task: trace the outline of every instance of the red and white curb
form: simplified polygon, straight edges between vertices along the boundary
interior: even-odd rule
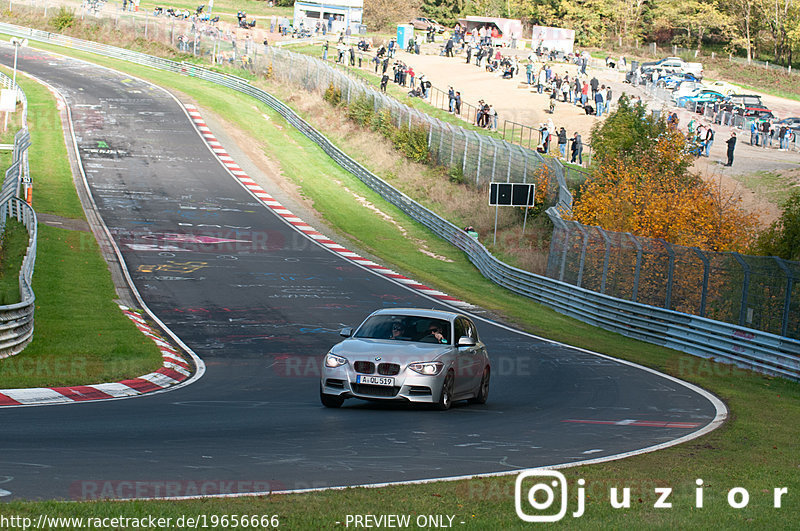
[[[128,308],[120,306],[124,314],[131,319],[139,330],[154,341],[161,351],[163,363],[162,367],[154,372],[136,378],[115,382],[90,385],[44,388],[8,389],[0,390],[0,407],[11,407],[15,406],[59,404],[130,397],[163,390],[183,382],[191,375],[192,370],[190,365],[169,342],[164,339],[136,312]]]
[[[442,292],[429,287],[361,256],[351,251],[319,232],[293,213],[270,195],[247,174],[234,160],[227,152],[204,121],[201,114],[194,105],[185,105],[188,113],[210,148],[229,171],[248,191],[274,212],[300,232],[344,258],[428,296],[455,306],[467,309],[474,306]]]

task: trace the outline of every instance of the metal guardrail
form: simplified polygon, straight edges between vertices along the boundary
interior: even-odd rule
[[[564,314],[596,326],[651,343],[662,345],[706,358],[712,358],[737,364],[758,371],[800,381],[800,342],[770,334],[669,310],[618,299],[515,268],[495,258],[482,244],[448,221],[432,212],[382,180],[349,157],[287,106],[266,92],[241,79],[193,65],[178,63],[104,45],[0,23],[0,31],[40,41],[62,44],[77,49],[93,52],[187,75],[222,85],[251,96],[268,105],[319,146],[343,168],[360,179],[383,197],[436,234],[467,254],[470,260],[486,278],[514,292],[542,303]],[[547,211],[552,216],[559,216],[556,207]]]
[[[15,87],[11,79],[0,72],[0,82],[4,87],[16,88],[18,97],[22,102],[22,120],[23,128],[16,133],[13,146],[12,163],[5,173],[0,194],[0,233],[1,235],[9,218],[14,218],[24,224],[28,233],[28,244],[19,275],[20,303],[0,306],[0,359],[20,353],[33,338],[34,323],[35,298],[31,285],[35,262],[37,243],[37,223],[35,211],[23,200],[17,197],[24,177],[29,176],[27,150],[30,145],[30,137],[27,127],[27,100],[24,93],[19,87]]]

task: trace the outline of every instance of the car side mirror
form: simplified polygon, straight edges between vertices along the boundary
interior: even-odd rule
[[[353,333],[352,327],[343,327],[340,332],[340,336],[345,337],[351,337]]]
[[[477,343],[475,339],[468,336],[461,336],[458,341],[457,346],[460,347],[471,347],[476,345]]]

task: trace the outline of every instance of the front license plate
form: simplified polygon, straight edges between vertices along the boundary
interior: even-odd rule
[[[384,386],[394,386],[394,378],[374,376],[357,375],[356,383],[363,384],[375,385]]]

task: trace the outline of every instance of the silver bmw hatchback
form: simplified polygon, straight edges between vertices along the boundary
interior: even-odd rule
[[[488,400],[490,373],[490,362],[485,345],[481,342],[476,327],[471,319],[459,313],[421,309],[382,309],[371,313],[357,329],[345,328],[340,333],[346,339],[333,347],[324,357],[321,371],[320,394],[322,405],[338,409],[348,397],[369,400],[402,400],[413,402],[434,404],[439,410],[448,410],[454,401],[467,399],[472,403],[483,404]]]

